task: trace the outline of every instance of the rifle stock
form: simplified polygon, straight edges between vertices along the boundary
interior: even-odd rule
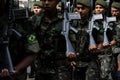
[[[110,22],[115,22],[116,21],[116,17],[106,17],[106,21],[105,19],[103,23],[104,33],[104,38],[103,43],[109,44],[109,41],[107,35],[107,31],[108,29],[112,30],[112,29],[109,25]]]
[[[116,21],[116,17],[106,17],[110,15],[109,14],[110,10],[109,9],[110,9],[110,0],[106,0],[106,2],[108,6],[108,10],[109,10],[107,13],[107,16],[105,16],[105,19],[103,23],[104,32],[104,36],[103,45],[104,43],[108,45],[109,45],[109,41],[107,35],[107,31],[108,29],[112,30],[113,29],[109,26],[109,22],[115,22]]]
[[[64,35],[66,42],[66,56],[68,56],[69,52],[70,52],[74,53],[75,51],[72,45],[72,44],[69,39],[69,31],[70,29],[76,32],[78,32],[76,29],[71,26],[70,21],[73,19],[80,19],[80,14],[70,12],[73,11],[69,9],[71,9],[71,5],[68,5],[71,4],[71,0],[68,4],[67,2],[67,0],[61,0],[62,4],[63,12],[64,19],[63,20],[63,27],[62,34]]]
[[[91,21],[89,21],[88,28],[87,33],[88,31],[90,41],[89,46],[93,46],[97,47],[96,44],[96,43],[92,34],[94,28],[98,30],[99,30],[99,27],[95,25],[94,24],[95,21],[98,20],[102,19],[102,17],[103,19],[102,14],[95,14],[97,15],[93,15],[91,19]]]
[[[6,60],[2,62],[6,62],[2,64],[6,64],[3,66],[3,70],[4,68],[8,69],[10,75],[14,74],[13,73],[14,69],[11,56],[9,49],[9,42],[11,34],[13,34],[13,32],[16,36],[20,37],[23,36],[12,27],[14,27],[13,24],[14,24],[13,19],[13,15],[12,11],[13,7],[13,2],[15,1],[11,0],[7,0],[6,2],[8,5],[8,12],[7,10],[8,15],[6,16],[8,20],[8,23],[4,25],[3,34],[3,38],[4,38],[1,42],[0,44],[4,45],[3,46],[3,53],[5,57],[5,59],[3,60]]]
[[[2,56],[3,58],[4,59],[2,64],[3,64],[1,69],[4,70],[4,69],[8,69],[9,74],[12,75],[13,74],[13,70],[14,70],[12,61],[11,56],[9,51],[9,47],[7,46],[9,46],[9,42],[8,31],[8,26],[4,26],[4,30],[3,37],[4,37],[3,41],[0,42],[0,45],[2,45],[2,50],[1,48],[2,52],[1,54],[4,56]],[[0,76],[0,80],[11,80],[13,79],[9,76],[4,76],[4,71],[3,74],[1,70]]]

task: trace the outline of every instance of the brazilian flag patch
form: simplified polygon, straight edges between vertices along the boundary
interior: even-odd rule
[[[34,43],[32,42],[36,41],[36,35],[35,34],[31,34],[27,36],[27,40],[29,44]]]

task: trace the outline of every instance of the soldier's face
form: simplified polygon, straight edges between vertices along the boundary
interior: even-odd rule
[[[56,5],[57,5],[59,1],[57,0],[41,0],[43,5],[44,9],[50,11],[54,9],[56,9]]]
[[[33,8],[34,14],[38,14],[42,12],[43,9],[38,6],[33,6]]]
[[[89,8],[80,4],[77,4],[76,6],[78,14],[79,12],[81,16],[81,18],[86,18],[84,17],[88,16],[89,12]]]
[[[111,8],[111,14],[112,16],[116,16],[116,17],[120,16],[120,10],[116,8],[112,7]]]
[[[59,6],[56,6],[57,10],[60,11],[63,9]]]
[[[104,7],[100,5],[96,5],[95,8],[95,13],[98,14],[105,14],[105,8]]]

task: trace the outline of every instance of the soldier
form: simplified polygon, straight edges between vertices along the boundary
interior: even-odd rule
[[[1,28],[0,33],[0,50],[1,48],[0,53],[0,80],[4,80],[5,78],[9,77],[9,78],[12,77],[12,80],[26,80],[27,76],[27,72],[26,71],[27,67],[31,62],[33,58],[32,58],[33,56],[30,52],[30,54],[26,52],[25,48],[24,44],[25,45],[26,40],[25,36],[27,33],[27,31],[26,30],[22,30],[24,29],[20,26],[16,26],[12,27],[14,26],[11,27],[11,24],[14,24],[9,22],[8,13],[7,15],[8,11],[7,8],[8,10],[7,0],[0,0],[0,8],[2,11],[0,13],[0,30]],[[5,57],[5,53],[6,54],[9,53],[11,57],[12,62],[13,64],[13,71],[9,71],[8,66],[10,65],[7,65],[8,60],[9,59]],[[8,32],[12,30],[8,30],[6,29],[10,29],[12,28],[14,29],[11,29],[17,32],[17,31],[19,32],[20,30],[20,35],[21,33],[22,37],[19,37],[14,34],[9,34],[12,32]],[[9,40],[9,42],[10,43],[6,44],[3,42],[7,40]],[[6,50],[6,49],[8,45],[9,50]],[[8,35],[6,35],[6,30],[7,32]],[[12,65],[11,63],[8,63],[11,65]],[[6,79],[8,80],[10,79]]]
[[[37,0],[35,3],[34,1],[33,7],[33,11],[35,15],[37,15],[43,11],[43,9],[41,1],[38,2]]]
[[[119,56],[120,50],[120,36],[119,38],[120,34],[120,3],[118,2],[113,2],[111,6],[111,15],[116,17],[117,18],[116,25],[116,29],[115,27],[116,33],[116,41],[117,41],[115,46],[113,48],[113,52],[118,55],[117,58],[118,67],[116,75],[117,76],[117,80],[120,80],[120,54]]]
[[[56,7],[58,12],[61,12],[62,8],[61,4],[62,6],[61,2],[59,2]]]
[[[56,6],[59,2],[61,0],[41,0],[43,5],[43,8],[46,10],[39,16],[38,16],[34,24],[35,24],[35,26],[33,34],[32,34],[28,35],[28,41],[30,42],[28,45],[28,50],[37,54],[34,54],[38,57],[37,60],[38,61],[36,73],[35,78],[35,80],[70,80],[68,68],[68,62],[65,60],[67,59],[65,54],[66,48],[66,42],[64,37],[61,33],[62,29],[62,26],[63,18],[57,14],[57,11]],[[31,36],[32,35],[33,39],[31,43],[30,41],[29,40]],[[35,38],[36,35],[36,40]],[[37,46],[39,47],[36,47]]]
[[[77,0],[76,3],[76,13],[79,13],[81,17],[81,19],[79,20],[73,20],[73,25],[78,31],[78,33],[74,33],[73,31],[70,31],[70,38],[73,45],[75,49],[76,53],[75,62],[73,62],[71,63],[75,65],[75,67],[74,76],[75,80],[85,80],[86,78],[86,72],[88,65],[88,63],[90,60],[88,52],[88,48],[89,42],[88,44],[89,40],[87,31],[88,27],[88,22],[90,11],[90,0]]]
[[[33,24],[37,17],[38,16],[44,11],[41,1],[37,1],[36,2],[35,1],[33,5],[33,9],[34,15],[30,17],[32,18],[30,18],[33,22]],[[37,60],[33,61],[33,62],[30,66],[30,71],[29,78],[33,78],[35,75],[36,67],[37,65],[36,64]]]
[[[102,14],[103,16],[103,20],[96,21],[95,24],[97,27],[98,25],[100,29],[98,30],[94,33],[93,32],[96,43],[97,47],[98,48],[94,49],[90,48],[91,53],[95,55],[96,55],[96,60],[95,58],[96,63],[98,66],[99,73],[100,77],[100,80],[102,79],[103,80],[108,80],[108,79],[112,80],[112,75],[114,74],[113,71],[114,73],[113,58],[114,58],[113,55],[111,48],[115,43],[116,42],[113,36],[114,36],[113,30],[107,29],[106,33],[107,35],[107,37],[109,41],[109,43],[105,42],[104,41],[105,38],[104,33],[104,27],[106,26],[103,26],[103,23],[106,18],[107,3],[103,0],[97,0],[95,3],[95,11],[94,9],[95,14]],[[112,29],[114,25],[113,24],[109,24],[110,27],[111,25]]]

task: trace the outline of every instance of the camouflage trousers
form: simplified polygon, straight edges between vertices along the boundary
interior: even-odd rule
[[[69,70],[64,67],[60,67],[62,68],[59,68],[55,70],[52,72],[48,72],[48,73],[46,72],[42,73],[44,72],[40,72],[38,71],[35,76],[35,80],[72,80],[70,78],[70,74]]]
[[[103,55],[99,55],[97,60],[93,61],[90,62],[88,68],[86,72],[86,80],[114,80],[114,76],[117,68],[116,67],[116,61],[114,56],[110,54],[105,54]]]

